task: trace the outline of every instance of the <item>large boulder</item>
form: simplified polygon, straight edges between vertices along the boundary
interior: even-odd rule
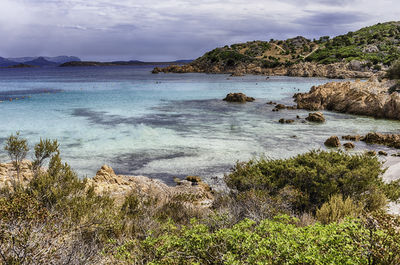
[[[325,118],[323,114],[324,113],[318,112],[314,112],[316,113],[309,113],[308,117],[306,117],[306,120],[312,122],[321,123],[325,122]]]
[[[251,102],[255,100],[255,98],[246,96],[245,94],[241,93],[230,93],[222,100],[229,102],[233,102],[242,103]]]
[[[324,146],[331,147],[339,147],[341,144],[339,138],[336,136],[332,136],[330,137],[326,140],[324,144],[326,145]]]

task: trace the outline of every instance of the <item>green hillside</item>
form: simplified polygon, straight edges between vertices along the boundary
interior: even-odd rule
[[[355,32],[351,32],[330,39],[329,36],[324,36],[318,39],[310,40],[300,36],[285,40],[255,41],[230,45],[215,49],[206,53],[201,57],[190,64],[200,69],[216,67],[226,70],[233,69],[241,65],[254,64],[263,68],[272,68],[280,66],[287,66],[304,61],[327,64],[344,61],[358,60],[363,62],[368,66],[378,70],[383,65],[389,65],[395,60],[400,57],[400,22],[389,22],[385,23],[380,23],[373,26],[363,28]]]
[[[348,61],[354,59],[362,61],[367,61],[375,65],[381,63],[389,66],[392,62],[400,57],[400,22],[389,22],[387,23],[382,23],[372,26],[363,28],[355,32],[350,32],[345,35],[341,35],[327,41],[314,53],[305,59],[308,61],[314,61],[320,63],[332,63],[340,61],[344,59]]]

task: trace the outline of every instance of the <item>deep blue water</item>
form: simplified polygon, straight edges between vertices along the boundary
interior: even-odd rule
[[[245,160],[262,155],[278,158],[291,156],[311,149],[322,148],[326,138],[332,135],[361,134],[371,131],[388,132],[399,132],[400,122],[326,112],[327,123],[320,125],[307,123],[281,124],[277,122],[281,118],[295,118],[297,114],[304,118],[309,113],[302,110],[287,110],[272,112],[272,106],[265,103],[271,100],[287,104],[294,104],[291,97],[296,92],[307,92],[311,86],[321,84],[332,80],[311,78],[275,77],[267,79],[262,76],[230,77],[225,75],[187,74],[150,74],[152,67],[121,66],[115,67],[43,68],[21,69],[0,69],[0,146],[4,144],[5,138],[15,131],[21,131],[22,136],[28,138],[32,146],[41,138],[59,139],[63,158],[82,176],[93,176],[102,164],[110,164],[117,173],[149,176],[163,179],[170,184],[174,176],[199,175],[209,180],[214,176],[221,176],[231,168],[237,160]],[[221,100],[228,92],[243,92],[258,99],[254,103],[230,104]],[[0,161],[8,160],[5,152],[0,149]],[[357,143],[357,151],[368,147],[361,143]]]

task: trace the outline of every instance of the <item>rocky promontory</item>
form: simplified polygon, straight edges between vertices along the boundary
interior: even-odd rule
[[[393,86],[395,81],[387,80],[379,81],[375,76],[366,81],[360,81],[332,82],[318,86],[313,86],[308,93],[298,93],[294,95],[295,101],[299,109],[316,110],[327,110],[345,113],[363,115],[379,118],[400,119],[400,94],[396,92],[390,94],[388,90]]]

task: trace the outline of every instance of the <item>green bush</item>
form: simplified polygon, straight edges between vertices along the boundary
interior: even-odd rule
[[[329,224],[329,223],[342,221],[346,217],[359,217],[361,214],[363,209],[362,205],[357,204],[348,196],[344,201],[342,195],[333,195],[328,202],[324,203],[316,212],[316,216],[317,220],[324,224]]]
[[[302,212],[306,211],[314,211],[328,201],[331,196],[335,194],[341,194],[345,197],[350,197],[363,202],[368,207],[367,210],[374,210],[382,204],[370,202],[367,205],[365,194],[378,192],[383,193],[387,193],[387,198],[396,199],[394,195],[399,189],[399,185],[395,185],[388,189],[389,184],[384,184],[380,176],[384,172],[381,168],[381,164],[375,156],[368,156],[367,154],[351,155],[347,153],[331,151],[312,151],[287,159],[280,159],[274,160],[263,158],[257,160],[253,159],[248,162],[238,162],[230,174],[225,176],[225,181],[230,188],[235,189],[241,192],[253,189],[265,190],[272,196],[276,195],[288,186],[302,194],[301,200],[296,202],[298,211]]]
[[[285,216],[278,216],[269,220],[264,220],[259,223],[247,219],[229,228],[223,228],[212,231],[205,225],[192,220],[192,225],[180,227],[170,223],[165,225],[162,233],[158,236],[150,236],[140,244],[141,255],[131,256],[131,261],[141,260],[149,264],[397,264],[400,254],[391,252],[399,247],[398,233],[377,229],[370,229],[361,221],[354,219],[348,219],[340,223],[332,223],[328,225],[316,224],[300,228],[296,224],[299,220]],[[128,247],[133,245],[129,241],[126,248],[123,244],[118,247],[126,251],[122,257],[126,258],[129,252]],[[386,236],[385,243],[394,240],[393,245],[381,245],[376,241]]]
[[[388,70],[387,73],[387,77],[390,79],[400,79],[400,60],[394,62]]]

